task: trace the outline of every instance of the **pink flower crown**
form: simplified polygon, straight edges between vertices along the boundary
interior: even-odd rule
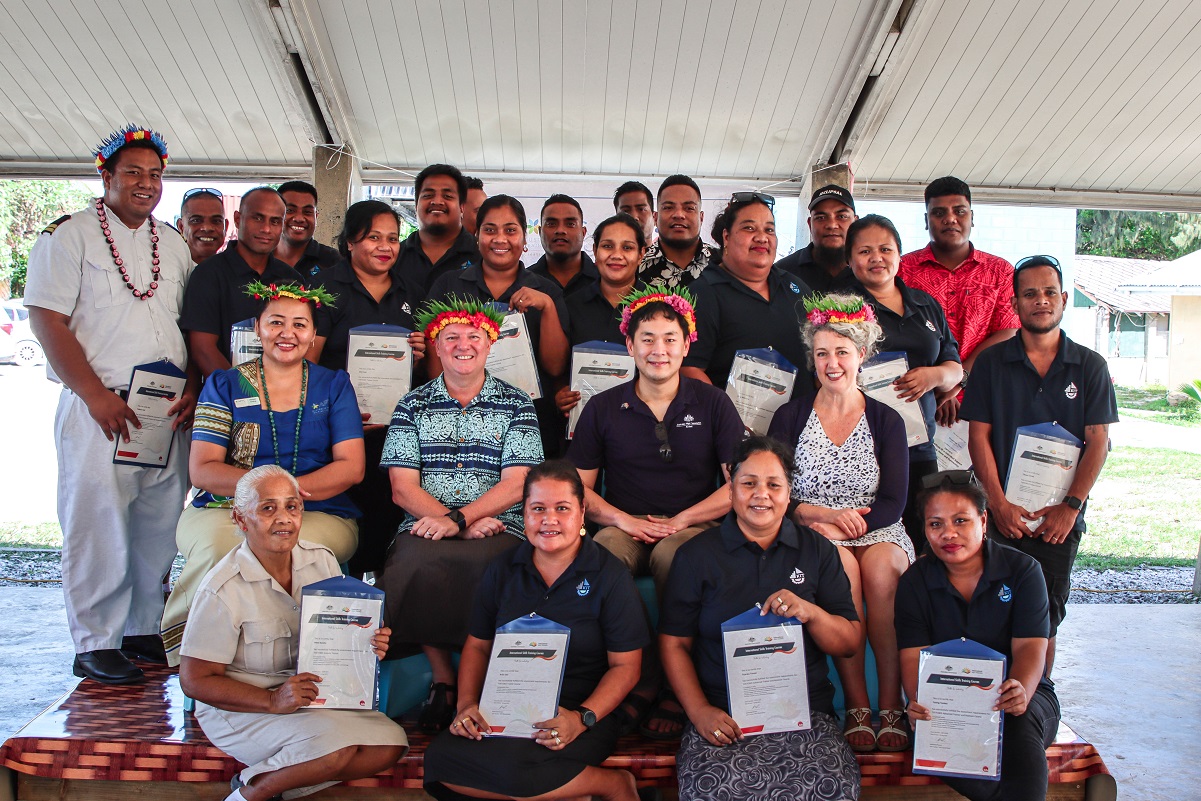
[[[687,334],[690,342],[695,342],[698,338],[695,312],[691,296],[683,288],[668,292],[649,288],[632,293],[623,299],[625,304],[619,329],[623,336],[629,336],[629,326],[632,315],[646,305],[657,302],[666,304],[683,317],[687,324]]]

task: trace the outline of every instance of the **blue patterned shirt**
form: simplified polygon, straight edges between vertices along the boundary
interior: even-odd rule
[[[420,470],[422,488],[449,509],[458,509],[474,501],[498,483],[503,469],[518,466],[534,466],[544,460],[540,434],[532,402],[526,393],[486,372],[481,392],[464,408],[449,394],[442,376],[412,391],[400,400],[394,412],[384,446],[380,466],[410,468]],[[523,519],[519,503],[497,516],[505,525],[508,533],[523,537]],[[407,532],[417,520],[407,509],[399,531]]]

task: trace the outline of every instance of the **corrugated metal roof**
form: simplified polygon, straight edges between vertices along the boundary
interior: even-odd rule
[[[1132,294],[1118,287],[1132,281],[1136,281],[1163,267],[1166,262],[1146,260],[1115,258],[1077,254],[1074,258],[1074,283],[1076,288],[1094,301],[1113,310],[1134,313],[1171,313],[1171,294]]]
[[[1135,294],[1152,293],[1161,293],[1169,295],[1201,295],[1201,249],[1167,263],[1159,263],[1159,268],[1139,278],[1134,278],[1120,285],[1121,290]]]

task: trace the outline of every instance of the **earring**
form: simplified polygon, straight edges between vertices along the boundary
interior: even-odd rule
[[[528,252],[528,245],[524,245],[522,250],[524,251],[522,252]]]
[[[580,537],[585,537],[587,532],[586,526],[581,526],[580,531]]]

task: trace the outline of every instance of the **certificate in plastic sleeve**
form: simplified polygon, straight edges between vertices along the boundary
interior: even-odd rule
[[[1063,502],[1073,480],[1083,443],[1056,422],[1017,428],[1005,488],[1005,499],[1030,512]],[[1033,521],[1023,520],[1032,532],[1042,523],[1043,517]]]
[[[897,411],[904,421],[908,447],[928,443],[929,435],[920,405],[917,401],[909,402],[899,398],[893,382],[909,371],[907,356],[902,352],[882,352],[862,366],[859,381],[861,387],[867,395]]]
[[[235,366],[261,356],[263,352],[261,340],[254,330],[255,318],[251,318],[232,324],[230,335],[230,358],[231,366]]]
[[[400,326],[377,324],[352,327],[348,333],[347,368],[358,402],[360,412],[370,414],[368,422],[374,424],[386,424],[390,421],[398,401],[410,390],[412,382],[413,356],[408,340],[409,330]]]
[[[970,469],[972,465],[968,446],[969,438],[969,422],[965,420],[960,420],[950,427],[938,425],[935,432],[934,442],[937,458],[937,466],[940,471]]]
[[[533,400],[542,397],[539,375],[534,355],[534,346],[531,341],[524,314],[510,311],[504,304],[496,304],[506,313],[496,342],[492,344],[486,367],[493,375],[526,392]]]
[[[371,647],[371,640],[381,621],[384,592],[354,578],[339,576],[304,586],[302,590],[298,672],[311,672],[323,680],[317,684],[319,694],[310,708],[374,710],[378,708],[379,661]]]
[[[1003,713],[992,708],[997,702],[1006,670],[1005,656],[974,641],[962,639],[945,642],[920,651],[917,701],[930,711],[931,721],[915,721],[913,773],[979,779],[1000,780]]]
[[[727,395],[732,399],[746,429],[758,435],[766,435],[775,412],[792,396],[798,369],[772,348],[736,351],[726,386]]]
[[[531,614],[497,628],[479,707],[492,735],[532,739],[537,730],[533,724],[556,717],[570,635],[569,629],[536,614]]]
[[[802,624],[793,618],[787,618],[771,613],[761,616],[757,606],[721,624],[730,714],[744,734],[749,736],[779,732],[807,730],[811,727],[806,666]]]
[[[186,384],[186,374],[170,362],[163,361],[135,366],[131,374],[127,402],[137,417],[141,427],[137,428],[130,422],[128,426],[130,441],[125,442],[117,436],[113,463],[148,467],[163,468],[168,464],[174,440],[173,418],[167,413],[179,399]]]
[[[568,423],[568,439],[572,438],[580,417],[584,408],[591,398],[603,391],[631,380],[635,373],[635,362],[625,346],[601,341],[589,341],[576,346],[572,350],[570,378],[570,389],[581,394],[579,402],[571,410]]]

